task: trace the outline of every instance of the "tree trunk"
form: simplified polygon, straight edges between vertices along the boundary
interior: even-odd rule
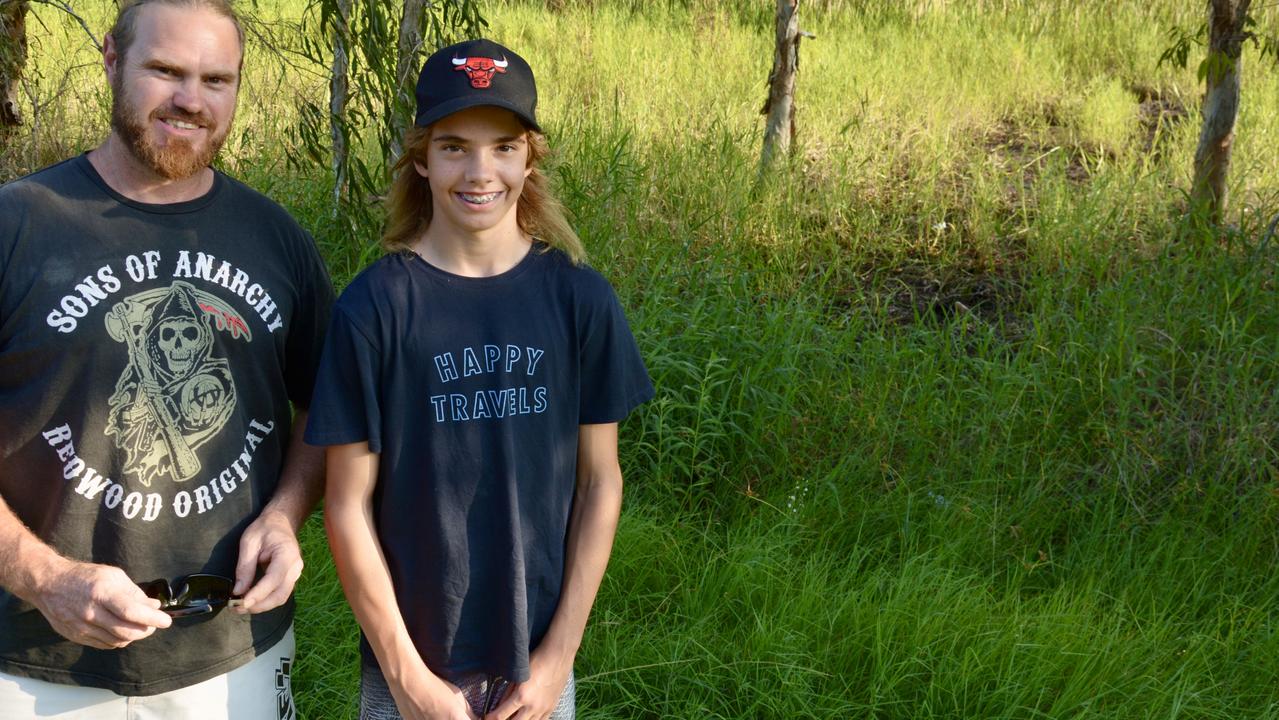
[[[798,23],[798,0],[777,0],[775,52],[773,64],[769,79],[769,95],[761,113],[767,116],[761,159],[761,171],[769,169],[778,156],[789,154],[796,133],[794,97],[795,80],[798,67],[798,50],[800,38]]]
[[[1228,189],[1227,182],[1240,96],[1240,65],[1242,44],[1246,36],[1245,24],[1251,0],[1211,0],[1209,6],[1209,34],[1207,86],[1202,111],[1203,118],[1200,136],[1194,159],[1194,178],[1191,195],[1191,209],[1207,211],[1213,223],[1220,223],[1226,210]]]
[[[25,26],[25,20],[29,7],[29,0],[0,0],[0,133],[22,124],[23,120],[18,105],[18,83],[26,62],[28,49]]]
[[[404,9],[399,28],[396,70],[396,77],[398,86],[394,109],[388,115],[391,156],[387,165],[393,165],[403,153],[402,142],[407,128],[411,126],[415,106],[414,101],[417,75],[420,68],[417,63],[422,45],[422,24],[424,0],[405,0]]]
[[[333,35],[333,61],[330,82],[330,130],[332,149],[332,168],[334,175],[333,197],[334,213],[338,212],[346,185],[349,165],[349,151],[345,121],[346,108],[349,98],[348,76],[349,70],[351,0],[339,0],[336,4],[338,13]]]

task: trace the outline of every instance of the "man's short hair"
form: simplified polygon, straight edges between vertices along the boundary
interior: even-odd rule
[[[123,60],[134,39],[138,15],[142,8],[149,6],[162,6],[193,9],[206,9],[230,20],[236,29],[241,51],[241,65],[243,60],[244,44],[244,32],[240,18],[232,6],[231,0],[126,0],[122,5],[115,21],[109,32],[114,41],[118,59]]]

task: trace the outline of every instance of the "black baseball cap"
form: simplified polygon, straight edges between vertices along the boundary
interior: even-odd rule
[[[475,106],[495,106],[511,111],[534,129],[541,132],[535,117],[537,94],[532,70],[524,59],[501,45],[486,39],[461,42],[438,50],[427,59],[419,76],[416,88],[417,111],[414,124],[418,127],[425,127],[456,112]]]

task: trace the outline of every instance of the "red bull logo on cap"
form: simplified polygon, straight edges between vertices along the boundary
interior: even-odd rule
[[[509,63],[508,59],[496,60],[489,58],[479,57],[455,58],[451,59],[455,70],[466,72],[470,80],[472,87],[479,89],[487,88],[491,86],[493,76],[497,73],[505,73]]]

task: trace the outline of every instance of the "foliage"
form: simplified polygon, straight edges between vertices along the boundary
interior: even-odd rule
[[[1159,65],[1167,64],[1182,69],[1186,68],[1193,49],[1207,46],[1208,23],[1201,23],[1192,33],[1183,27],[1175,26],[1168,31],[1168,39],[1172,42],[1159,56]],[[1279,35],[1258,31],[1259,23],[1256,13],[1250,12],[1244,17],[1242,42],[1250,44],[1259,51],[1260,58],[1279,64]],[[1222,51],[1209,49],[1197,67],[1196,76],[1200,83],[1216,84],[1223,77],[1233,71],[1237,61]]]
[[[748,3],[572,1],[552,12],[540,1],[486,3],[487,33],[530,59],[543,89],[539,115],[557,153],[550,170],[597,267],[614,283],[659,392],[621,427],[627,494],[617,544],[576,665],[584,718],[1279,718],[1279,630],[1275,617],[1279,449],[1279,246],[1268,228],[1279,204],[1279,70],[1249,63],[1251,101],[1239,113],[1233,230],[1198,229],[1178,211],[1197,130],[1189,120],[1201,89],[1192,70],[1158,62],[1168,25],[1198,22],[1199,4],[1176,1],[874,2],[814,3],[798,92],[804,141],[767,191],[752,194],[761,89],[771,55],[770,27],[752,20]],[[322,91],[312,76],[274,81],[275,62],[254,53],[224,167],[287,205],[320,242],[339,286],[378,251],[332,221],[326,171],[282,162],[298,97]],[[355,718],[359,635],[336,582],[318,516],[303,531],[307,568],[299,592],[297,698],[301,718]],[[55,112],[66,135],[106,117],[88,93],[67,93]],[[40,62],[74,62],[51,21]],[[358,146],[370,164],[379,156],[372,140]]]
[[[423,39],[419,46],[401,47],[401,15],[409,3],[388,3],[375,0],[312,0],[303,15],[301,57],[316,65],[332,68],[335,42],[343,46],[348,65],[343,83],[351,88],[351,96],[340,114],[334,116],[329,104],[304,96],[299,107],[298,132],[303,144],[289,159],[298,169],[310,162],[322,164],[332,151],[330,128],[335,127],[344,149],[370,144],[372,152],[342,153],[338,161],[338,206],[334,208],[342,224],[367,232],[376,230],[380,223],[367,200],[378,195],[386,185],[405,124],[394,120],[412,116],[412,93],[403,93],[406,84],[411,87],[421,63],[430,52],[463,38],[477,37],[487,24],[475,0],[447,0],[437,3],[426,3],[413,37]],[[411,76],[401,76],[404,69],[413,71]]]

